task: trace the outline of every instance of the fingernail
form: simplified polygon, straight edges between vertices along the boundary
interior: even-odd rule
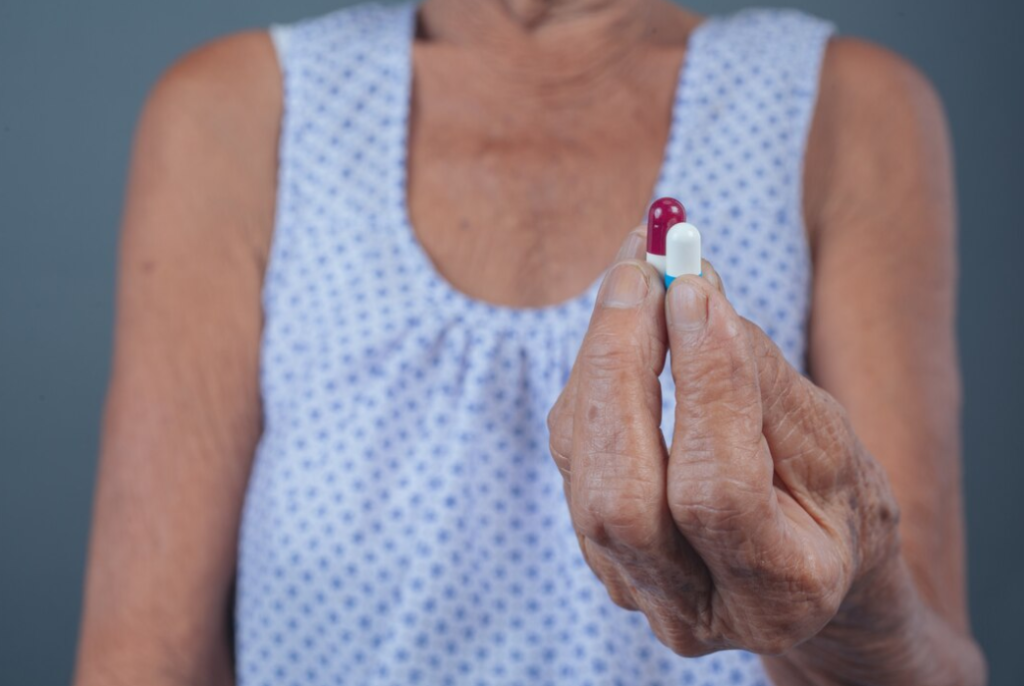
[[[706,325],[708,303],[706,295],[696,286],[688,282],[684,277],[676,280],[669,289],[668,296],[668,309],[669,323],[673,328],[688,331],[698,331]]]
[[[601,305],[606,307],[627,309],[635,307],[641,303],[646,298],[648,291],[648,285],[646,275],[637,264],[625,262],[615,266],[606,278],[600,292],[599,301]]]
[[[646,243],[646,233],[635,230],[630,232],[618,253],[615,260],[617,262],[632,259],[637,259],[640,255],[640,247]]]

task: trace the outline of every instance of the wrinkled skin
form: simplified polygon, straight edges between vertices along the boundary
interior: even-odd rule
[[[639,260],[643,234],[640,229],[629,236],[604,284],[569,382],[549,415],[551,452],[563,476],[566,496],[583,555],[617,605],[644,613],[658,638],[678,654],[693,656],[735,647],[763,654],[781,654],[815,636],[835,618],[858,585],[899,557],[898,508],[883,469],[859,442],[841,405],[793,368],[761,329],[735,312],[712,265],[704,262],[704,277],[678,278],[666,294],[656,270]],[[676,388],[675,435],[668,449],[660,432],[661,392],[658,379],[668,352]]]
[[[813,265],[807,366],[816,383],[840,400],[864,443],[883,467],[903,513],[898,555],[883,479],[824,394],[791,374],[759,332],[734,333],[735,316],[723,299],[711,297],[706,333],[684,336],[665,328],[662,285],[648,271],[642,304],[599,308],[584,355],[551,424],[587,556],[619,602],[645,610],[664,640],[682,652],[704,652],[729,643],[780,650],[827,623],[811,640],[762,663],[778,686],[982,686],[987,670],[968,623],[960,482],[960,385],[954,338],[957,230],[951,143],[940,99],[924,75],[899,56],[855,37],[837,37],[825,51],[814,120],[806,144],[801,208]],[[126,200],[120,259],[115,353],[105,416],[75,681],[79,686],[233,684],[235,647],[229,632],[243,500],[263,425],[259,379],[263,280],[274,232],[283,101],[281,69],[266,31],[225,36],[184,56],[155,84],[140,118]],[[502,307],[545,307],[579,295],[606,268],[628,225],[645,212],[662,163],[678,75],[687,58],[690,36],[705,18],[666,0],[428,0],[420,6],[408,148],[408,210],[419,243],[454,289]],[[667,346],[688,348],[675,453],[669,461],[657,430],[656,372]],[[636,241],[621,259],[641,257]]]

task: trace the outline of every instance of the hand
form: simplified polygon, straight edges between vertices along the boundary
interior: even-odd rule
[[[780,654],[818,634],[841,610],[864,612],[847,606],[858,588],[899,559],[898,510],[883,469],[857,440],[841,405],[791,367],[765,333],[733,310],[711,265],[704,262],[704,277],[678,278],[666,294],[655,269],[640,260],[644,232],[631,233],[601,289],[591,323],[568,383],[549,416],[551,452],[563,476],[566,496],[583,555],[618,606],[643,611],[660,641],[679,654],[693,656],[735,647],[763,654]],[[661,434],[661,387],[658,379],[665,362],[669,350],[676,389],[675,433],[669,449]]]

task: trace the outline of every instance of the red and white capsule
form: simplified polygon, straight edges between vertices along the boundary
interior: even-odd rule
[[[667,261],[666,244],[667,234],[672,227],[680,223],[686,222],[686,212],[684,207],[679,201],[669,197],[664,197],[653,202],[648,212],[647,229],[647,261],[656,267],[663,277],[666,273]]]
[[[698,229],[686,221],[686,211],[682,204],[675,199],[666,197],[656,200],[651,206],[648,216],[647,261],[656,267],[665,279],[667,288],[676,277],[690,274],[699,276],[702,272],[701,263],[701,238]]]

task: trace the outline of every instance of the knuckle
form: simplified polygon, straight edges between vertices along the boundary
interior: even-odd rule
[[[563,391],[554,405],[549,412],[546,419],[549,439],[548,447],[551,455],[564,477],[568,477],[573,446],[573,421],[572,412],[575,398],[575,394],[568,389]]]
[[[726,299],[720,293],[714,292],[709,297],[709,325],[705,328],[703,336],[700,340],[702,348],[709,351],[714,350],[731,353],[742,350],[746,356],[750,350],[749,336],[745,320],[736,313]]]
[[[580,360],[584,369],[588,370],[592,375],[601,375],[615,376],[632,370],[638,366],[637,348],[628,337],[606,327],[600,327],[588,335],[588,340],[580,352]]]
[[[611,541],[601,511],[592,505],[592,497],[588,494],[573,495],[572,502],[572,515],[574,523],[578,531],[584,538],[601,546],[607,546]]]
[[[868,473],[865,479],[868,483],[867,490],[873,496],[869,501],[872,505],[870,512],[874,524],[880,526],[883,531],[897,531],[902,517],[902,511],[893,491],[887,474],[883,466],[872,456],[864,451],[862,455],[862,460]]]
[[[874,518],[877,526],[885,533],[895,534],[898,533],[900,524],[902,517],[902,511],[894,495],[890,490],[886,489],[883,495],[878,499],[874,514]]]
[[[862,516],[867,535],[884,540],[898,536],[902,512],[899,504],[889,484],[883,468],[873,458],[867,457],[870,463],[868,467],[869,475],[864,479],[868,483],[861,489],[867,493],[855,499],[857,503],[866,502]]]
[[[843,589],[838,585],[819,582],[805,585],[803,605],[806,607],[804,631],[800,632],[800,640],[809,638],[835,617],[839,610],[842,601]]]
[[[717,328],[717,336],[722,344],[737,345],[747,346],[749,342],[746,320],[730,309],[726,312],[720,312],[724,308],[720,307],[717,313],[719,316],[719,325]],[[725,299],[719,299],[719,304],[726,303]]]
[[[671,479],[667,492],[669,507],[675,520],[686,530],[699,530],[716,533],[732,530],[743,530],[745,523],[756,521],[769,516],[765,494],[754,484],[747,481],[746,475],[731,475],[698,466],[686,479]]]
[[[847,586],[843,581],[845,574],[841,564],[831,562],[823,564],[809,558],[797,564],[786,564],[764,559],[751,559],[747,564],[733,566],[729,571],[734,577],[747,580],[753,593],[746,599],[756,610],[757,619],[735,632],[737,643],[748,649],[761,654],[777,655],[814,636],[838,613]]]
[[[565,413],[564,404],[565,406],[564,394],[556,402],[547,415],[546,420],[549,435],[554,436],[559,434],[563,431],[562,424]]]
[[[698,413],[705,405],[704,415],[710,417],[718,410],[723,416],[727,411],[733,423],[743,422],[748,426],[761,420],[762,412],[760,388],[756,382],[754,366],[742,351],[720,345],[709,345],[702,350],[699,356],[672,356],[673,374],[677,382],[676,386],[677,412]],[[713,406],[707,404],[713,399]]]
[[[660,611],[647,614],[652,631],[661,643],[680,656],[691,658],[701,657],[717,650],[716,645],[704,641],[696,636],[685,623],[673,618],[666,617]]]
[[[572,443],[571,428],[558,419],[552,420],[552,415],[549,415],[548,424],[549,446],[549,450],[552,456],[560,465],[564,461],[566,468],[570,456]]]
[[[794,566],[782,578],[784,595],[790,599],[791,609],[799,611],[795,615],[798,619],[780,628],[780,633],[799,641],[809,638],[835,616],[839,609],[846,587],[843,579],[847,576],[842,563],[835,561],[822,564],[809,557],[806,563]]]
[[[612,602],[620,608],[631,611],[635,611],[639,608],[634,600],[633,594],[624,582],[619,582],[607,583],[606,581],[605,586]]]
[[[582,532],[578,532],[577,536],[580,549],[585,561],[590,568],[592,572],[602,583],[607,585],[613,579],[613,574],[611,562],[607,558],[602,549],[595,544],[593,540],[588,537]]]
[[[719,537],[723,540],[735,540],[747,537],[746,528],[744,522],[748,514],[747,510],[725,504],[710,504],[703,503],[680,507],[673,507],[674,518],[683,530],[694,533],[701,539],[705,540],[715,537]]]
[[[599,545],[606,547],[618,546],[641,550],[653,547],[656,530],[653,524],[652,499],[644,482],[633,479],[626,480],[620,479],[610,484],[595,483],[593,479],[581,491],[576,493],[576,510],[574,517],[582,533]]]
[[[858,502],[866,502],[860,515],[862,531],[857,535],[854,544],[859,539],[861,546],[867,546],[861,553],[861,564],[870,564],[875,558],[884,558],[898,553],[901,547],[900,524],[902,513],[883,468],[872,458],[868,457],[870,474],[867,478],[869,484],[865,488],[867,495],[857,498]],[[872,558],[865,561],[865,557]]]
[[[808,613],[815,614],[818,609],[826,606],[830,588],[839,576],[838,569],[832,569],[833,565],[826,566],[817,563],[812,556],[794,564],[773,567],[777,570],[773,576],[776,583],[781,586],[786,595],[805,608]]]
[[[564,479],[569,479],[571,475],[571,461],[569,453],[560,449],[561,447],[553,437],[549,443],[549,451],[556,466]]]

